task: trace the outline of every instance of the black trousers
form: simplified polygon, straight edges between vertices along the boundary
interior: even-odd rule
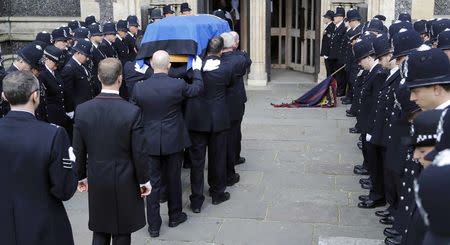
[[[383,165],[384,149],[381,147],[367,142],[367,154],[368,158],[367,160],[369,172],[373,187],[370,191],[370,198],[373,200],[385,200],[384,181],[384,169]]]
[[[363,158],[363,162],[362,164],[366,170],[370,171],[368,167],[368,159],[369,157],[367,153],[367,146],[368,142],[366,140],[366,134],[361,134],[362,150]]]
[[[328,77],[333,73],[331,64],[329,60],[330,59],[324,59],[325,66],[326,70],[327,77]]]
[[[337,82],[337,91],[338,95],[345,95],[347,83],[346,78],[346,74],[345,69],[342,69],[333,76]],[[343,66],[343,64],[340,64],[338,60],[336,59],[329,59],[330,64],[332,73],[336,72],[337,70]]]
[[[218,196],[223,194],[226,188],[227,170],[226,153],[227,155],[227,131],[215,132],[197,132],[191,131],[190,134],[192,144],[190,148],[190,154],[192,162],[191,172],[190,170],[191,190],[192,194],[190,196],[191,205],[194,207],[201,207],[205,198],[203,193],[204,185],[204,174],[206,151],[208,148],[208,183],[210,187],[209,191],[212,197]]]
[[[106,233],[98,232],[94,232],[93,234],[93,238],[92,245],[110,245],[111,241],[111,237],[112,239],[112,245],[130,245],[131,243],[131,234],[123,234],[115,235]]]
[[[240,141],[241,137],[240,132],[240,126],[241,122],[239,121],[233,121],[232,120],[230,129],[228,130],[227,141],[227,179],[228,179],[232,178],[235,174],[235,166],[237,163],[239,159],[240,155]]]
[[[182,213],[182,197],[181,174],[181,168],[183,157],[183,152],[179,152],[170,155],[158,156],[151,156],[150,169],[150,182],[152,186],[152,192],[147,198],[147,221],[151,230],[159,230],[162,222],[160,214],[160,192],[161,176],[165,176],[167,189],[169,220],[175,219]]]

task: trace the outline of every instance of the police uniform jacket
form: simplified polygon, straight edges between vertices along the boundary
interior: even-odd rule
[[[191,144],[182,112],[182,104],[185,99],[197,96],[203,91],[203,83],[200,71],[194,71],[194,78],[192,84],[188,84],[182,79],[171,78],[167,74],[161,73],[154,74],[148,79],[135,85],[131,101],[142,109],[145,134],[147,141],[149,154],[158,156],[161,155],[167,155],[180,152]]]
[[[0,62],[0,95],[3,91],[2,84],[3,79],[6,75],[6,72],[4,68]],[[0,118],[2,118],[6,113],[4,106],[5,107],[6,105],[8,103],[1,98],[0,98]]]
[[[346,32],[347,30],[345,26],[344,22],[342,22],[339,27],[335,28],[335,29],[331,37],[330,44],[329,60],[330,59],[337,60],[339,65],[340,64],[345,64],[346,60],[345,59],[347,50],[346,47],[347,44],[346,39]]]
[[[36,116],[37,119],[46,122],[48,122],[48,107],[47,92],[47,88],[45,84],[41,81],[39,79],[40,90],[39,88],[40,97],[40,101],[38,107],[35,112]]]
[[[101,89],[101,83],[98,79],[98,66],[101,60],[107,58],[105,54],[95,45],[93,43],[92,48],[92,56],[90,60],[88,61],[90,65],[90,70],[95,87],[94,94],[95,96],[99,94]]]
[[[354,89],[354,93],[351,108],[350,106],[350,111],[356,115],[360,113],[361,102],[363,102],[360,100],[361,94],[362,86],[367,78],[367,76],[369,73],[368,71],[364,70],[359,66],[358,65],[358,70],[353,88]]]
[[[32,114],[27,112],[11,111],[4,118],[0,119],[0,151],[2,166],[0,173],[0,179],[4,188],[0,211],[0,232],[2,244],[26,245],[35,244],[58,245],[65,244],[74,245],[73,237],[70,223],[62,201],[70,199],[76,191],[78,180],[76,172],[72,167],[72,163],[69,159],[69,149],[70,143],[67,134],[63,128],[36,120]]]
[[[212,71],[203,71],[202,74],[205,90],[197,97],[188,99],[186,105],[185,118],[188,130],[199,132],[220,132],[229,129],[230,125],[230,120],[226,98],[227,88],[233,85],[232,72],[232,64],[221,62],[218,68]],[[207,56],[203,63],[203,66],[208,60],[215,61],[220,60],[220,57],[214,56]]]
[[[389,127],[388,121],[393,107],[394,107],[394,86],[400,82],[401,78],[399,69],[394,73],[388,77],[386,81],[380,89],[378,95],[376,106],[376,115],[373,121],[373,125],[374,125],[372,134],[371,143],[380,146],[387,146],[386,141],[388,137],[387,130]]]
[[[335,24],[332,22],[330,22],[325,29],[323,33],[322,40],[321,52],[320,55],[323,56],[328,56],[330,51],[330,47],[331,39],[333,33],[335,29]]]
[[[64,91],[64,85],[61,77],[57,71],[51,72],[47,67],[40,72],[39,80],[46,86],[47,92],[47,102],[48,122],[56,124],[60,126],[65,126],[67,119],[65,108]]]
[[[136,54],[136,39],[129,31],[123,40],[123,43],[127,46],[131,62],[132,61],[136,59],[137,52]]]
[[[95,90],[96,88],[94,82],[92,81],[90,72],[82,65],[78,63],[72,58],[67,64],[64,68],[61,75],[63,80],[65,93],[67,94],[65,103],[66,112],[70,112],[75,110],[76,106],[91,99],[95,97]]]
[[[127,61],[130,61],[135,60],[130,57],[129,49],[125,43],[124,39],[123,39],[118,36],[117,36],[116,40],[112,45],[116,52],[118,57],[117,57],[121,62],[123,66]]]
[[[363,133],[372,133],[373,127],[371,122],[375,115],[375,109],[376,101],[379,89],[385,81],[387,75],[384,71],[381,65],[377,64],[369,73],[361,88],[361,92],[359,100],[361,104],[357,118],[358,122],[358,129]]]
[[[105,39],[104,38],[102,42],[98,47],[103,54],[108,58],[118,58],[118,55],[116,51],[113,46],[113,43],[110,43]]]
[[[145,226],[144,202],[140,195],[140,184],[144,184],[149,180],[148,163],[146,148],[144,142],[141,113],[139,108],[124,100],[117,94],[102,93],[96,98],[78,106],[75,112],[75,120],[73,134],[73,144],[78,170],[79,180],[87,178],[89,187],[88,191],[89,199],[89,230],[113,234],[127,234],[136,231]]]
[[[233,51],[231,52],[227,52],[222,54],[221,61],[232,64],[233,71],[233,75],[232,79],[234,80],[233,85],[227,88],[227,103],[231,121],[241,121],[244,113],[244,105],[247,99],[243,77],[247,71],[250,67],[252,62],[246,53],[241,51]]]

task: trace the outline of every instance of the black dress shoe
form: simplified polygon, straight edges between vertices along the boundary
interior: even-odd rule
[[[369,174],[368,170],[364,169],[354,169],[354,174],[361,175],[369,175]]]
[[[361,178],[359,181],[360,184],[372,184],[370,177],[368,178]]]
[[[227,180],[227,186],[232,186],[240,181],[240,175],[237,173],[235,173],[235,175]]]
[[[400,236],[401,234],[393,228],[392,227],[388,227],[384,229],[383,234],[387,237],[393,237]]]
[[[160,198],[159,202],[162,204],[163,203],[167,202],[167,200],[168,200],[166,195],[161,195]]]
[[[380,211],[376,211],[375,214],[377,217],[385,218],[386,217],[390,216],[390,212],[387,210],[378,210]]]
[[[222,193],[218,195],[212,196],[212,203],[213,205],[217,205],[226,201],[230,199],[230,193],[226,192],[225,192],[223,193]]]
[[[346,112],[346,116],[349,117],[356,117],[356,115],[352,113],[348,112]]]
[[[376,201],[368,199],[370,200],[366,200],[368,201],[358,203],[358,207],[361,208],[366,209],[370,209],[383,206],[387,203],[386,202],[385,200],[376,200]]]
[[[385,240],[385,244],[388,245],[400,245],[402,240],[402,236],[397,236],[393,237],[387,237]]]
[[[173,220],[169,220],[169,227],[175,227],[182,223],[184,223],[187,219],[187,214],[183,212],[174,219]]]
[[[246,158],[243,157],[239,157],[239,158],[236,165],[242,164],[246,162]]]
[[[356,164],[354,167],[354,169],[365,169],[365,167],[361,164]]]
[[[390,225],[394,224],[395,219],[394,218],[393,216],[390,216],[383,218],[379,220],[380,223],[386,225]]]
[[[355,134],[359,134],[361,132],[356,128],[349,128],[349,133]]]
[[[357,145],[358,149],[362,150],[363,148],[363,144],[360,140],[358,143],[357,141]]]
[[[342,104],[345,105],[352,104],[352,100],[349,98],[345,98],[342,100]]]
[[[191,205],[191,207],[190,207],[193,213],[201,213],[201,208],[199,207],[195,207]]]
[[[369,200],[370,200],[370,199],[369,195],[360,195],[358,198],[360,201],[365,202]]]
[[[148,230],[150,237],[155,238],[155,237],[159,237],[160,233],[160,231],[158,230],[154,230],[148,229]]]

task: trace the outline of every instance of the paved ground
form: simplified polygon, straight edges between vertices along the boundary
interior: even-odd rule
[[[243,127],[243,154],[247,159],[247,163],[237,167],[242,179],[236,186],[228,189],[231,194],[231,200],[218,206],[211,205],[211,199],[207,196],[201,214],[194,214],[188,209],[189,181],[189,172],[183,169],[183,197],[189,218],[187,222],[176,228],[167,228],[167,210],[165,206],[162,210],[164,220],[159,239],[151,239],[144,228],[133,235],[133,244],[178,245],[192,244],[199,245],[223,244],[228,245],[248,244],[301,245],[324,245],[351,244],[377,245],[381,244],[383,226],[379,224],[372,210],[362,210],[355,207],[358,195],[364,193],[357,184],[358,178],[352,174],[353,163],[361,161],[361,155],[355,144],[357,136],[348,134],[348,128],[354,125],[353,120],[346,118],[344,114],[346,108],[342,106],[332,109],[272,109],[269,102],[289,101],[297,97],[312,86],[310,82],[311,77],[295,73],[284,73],[274,72],[275,80],[268,88],[248,90],[249,100],[246,109],[246,115]],[[66,204],[77,244],[90,244],[91,233],[87,228],[87,194],[78,194]],[[292,83],[293,80],[303,80],[299,83]]]

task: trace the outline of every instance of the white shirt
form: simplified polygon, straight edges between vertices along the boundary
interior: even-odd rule
[[[376,65],[378,65],[379,61],[378,63],[378,59],[377,61],[376,59],[373,65],[369,71],[369,73],[373,70]]]
[[[439,110],[440,109],[445,109],[450,106],[450,100],[447,101],[435,108],[435,109]]]
[[[120,35],[116,34],[116,37],[121,41],[122,41],[122,37],[121,39]]]
[[[11,108],[11,111],[21,112],[25,112],[30,114],[34,116],[35,116],[34,112],[32,112],[22,109],[15,109]]]
[[[47,65],[45,65],[46,69],[54,76],[55,76],[54,71],[50,69]]]
[[[119,91],[115,90],[103,89],[102,88],[101,93],[115,94],[119,95]]]
[[[112,43],[106,39],[104,39],[111,47]]]
[[[98,48],[98,44],[94,43],[96,42],[91,42],[94,47],[97,48]]]
[[[395,67],[390,70],[390,74],[386,80],[390,79],[390,77],[396,73],[399,69],[399,67],[397,66]]]
[[[339,22],[341,23],[336,24],[335,30],[339,28],[343,23],[343,21]]]

